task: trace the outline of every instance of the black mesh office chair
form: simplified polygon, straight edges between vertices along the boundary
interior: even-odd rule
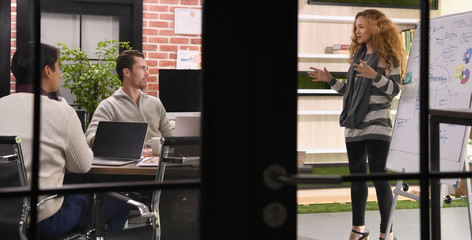
[[[151,214],[144,216],[150,218],[150,224],[140,227],[134,228],[130,228],[120,232],[116,232],[106,233],[106,239],[156,239],[166,240],[173,239],[199,239],[199,214],[198,209],[199,195],[199,191],[194,189],[178,189],[176,190],[155,190],[151,204]],[[200,175],[199,167],[200,161],[200,137],[167,137],[162,145],[158,169],[156,176],[156,181],[161,182],[168,180],[199,179]],[[131,198],[123,197],[124,201],[133,201]]]
[[[15,187],[28,188],[28,182],[22,153],[21,146],[21,138],[17,136],[0,136],[0,189],[4,188]],[[27,227],[27,223],[30,212],[30,201],[28,197],[12,197],[10,198],[0,198],[0,231],[2,239],[19,239],[24,240],[28,239],[29,234]],[[58,239],[70,239],[85,238],[87,234],[86,228],[83,231],[71,232],[57,238]],[[50,200],[59,197],[58,195],[53,195],[40,200],[36,205],[38,209],[45,203]]]
[[[19,137],[10,137],[0,136],[0,188],[17,187],[27,187],[27,180],[25,168],[24,166]],[[29,198],[25,197],[13,197],[11,198],[0,198],[0,205],[0,231],[2,234],[2,238],[11,239],[27,239],[26,234],[26,220],[29,213]]]
[[[179,189],[173,190],[167,189],[165,190],[157,190],[153,199],[153,207],[158,206],[158,212],[159,218],[157,219],[159,226],[158,230],[155,234],[164,240],[171,239],[184,239],[195,240],[199,239],[199,215],[198,206],[200,195],[199,189]],[[166,137],[161,150],[158,172],[156,180],[159,182],[164,182],[168,180],[191,180],[200,179],[200,152],[201,148],[200,141],[200,137]]]

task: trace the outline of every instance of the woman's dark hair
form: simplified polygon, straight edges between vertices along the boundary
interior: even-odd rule
[[[16,87],[22,85],[33,84],[35,79],[34,75],[34,67],[35,61],[34,54],[35,42],[29,42],[19,47],[18,47],[12,58],[11,70],[16,79]],[[50,67],[55,72],[55,63],[59,57],[59,53],[58,49],[52,46],[47,44],[41,43],[41,51],[40,66],[42,71],[46,65]]]
[[[120,53],[117,59],[116,69],[118,76],[118,77],[123,83],[123,69],[126,68],[130,69],[132,72],[132,67],[135,62],[133,57],[139,57],[143,59],[144,59],[144,56],[140,51],[136,50],[125,50]]]

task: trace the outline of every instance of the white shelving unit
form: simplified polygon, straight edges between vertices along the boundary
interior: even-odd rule
[[[339,16],[317,15],[310,15],[298,14],[298,20],[302,22],[312,22],[335,23],[352,23],[356,17],[352,16]],[[321,54],[303,53],[299,53],[297,58],[304,59],[348,59],[350,55],[344,54]],[[418,23],[419,19],[395,18],[390,18],[393,22],[399,25],[414,25]]]
[[[297,111],[297,114],[300,115],[340,115],[341,113],[341,111],[339,110],[300,110],[302,111]]]
[[[332,147],[334,148],[298,148],[297,151],[303,151],[307,153],[305,154],[317,154],[334,153],[345,153],[347,152],[345,147],[343,148],[338,148]]]
[[[297,92],[299,94],[338,94],[335,90],[331,89],[298,89]]]
[[[339,117],[342,107],[342,96],[332,89],[298,89],[299,109],[297,113],[298,135],[297,150],[306,152],[306,163],[347,163],[347,157],[344,139],[344,128],[339,127]],[[352,25],[355,20],[354,15],[346,17],[347,11],[339,10],[337,6],[325,7],[321,10],[311,6],[304,6],[298,16],[300,36],[298,57],[299,63],[299,69],[306,71],[313,65],[324,66],[334,72],[342,72],[348,69],[349,54],[324,54],[324,46],[330,46],[335,43],[349,42],[352,29]],[[400,13],[386,9],[386,14],[390,16],[396,16],[401,18],[389,18],[398,25],[399,30],[413,28],[419,21],[417,14],[409,10]],[[320,35],[318,31],[330,31],[327,35]],[[392,115],[396,115],[396,110],[392,110]]]
[[[301,115],[339,115],[341,114],[341,110],[301,110],[296,112],[298,113],[296,114]],[[392,115],[396,115],[397,110],[391,110]]]
[[[349,57],[349,55],[345,54],[315,54],[303,53],[299,53],[298,56],[298,58],[312,59],[348,59]]]
[[[309,15],[299,14],[298,16],[298,20],[300,21],[315,22],[322,22],[327,23],[325,22],[336,23],[353,23],[355,18],[354,16],[339,16],[317,15]],[[396,18],[389,18],[395,23],[401,25],[413,25],[417,23],[418,23],[419,19]]]

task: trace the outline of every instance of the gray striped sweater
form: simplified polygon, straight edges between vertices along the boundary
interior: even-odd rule
[[[377,68],[378,75],[372,82],[372,87],[369,102],[368,111],[362,123],[355,128],[345,128],[345,138],[346,142],[352,142],[370,139],[389,141],[391,140],[393,125],[391,113],[391,103],[400,90],[401,76],[401,66],[394,66],[387,76],[385,69],[385,60],[380,59]],[[332,88],[342,95],[344,95],[346,84],[338,79],[333,78],[329,83]]]

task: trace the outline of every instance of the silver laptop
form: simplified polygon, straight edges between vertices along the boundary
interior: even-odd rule
[[[200,129],[201,121],[200,116],[177,116],[175,120],[175,136],[200,136]]]
[[[141,157],[143,147],[148,126],[148,123],[126,122],[99,122],[92,148],[94,154],[94,158],[91,164],[100,165],[106,165],[119,166],[138,161]]]

